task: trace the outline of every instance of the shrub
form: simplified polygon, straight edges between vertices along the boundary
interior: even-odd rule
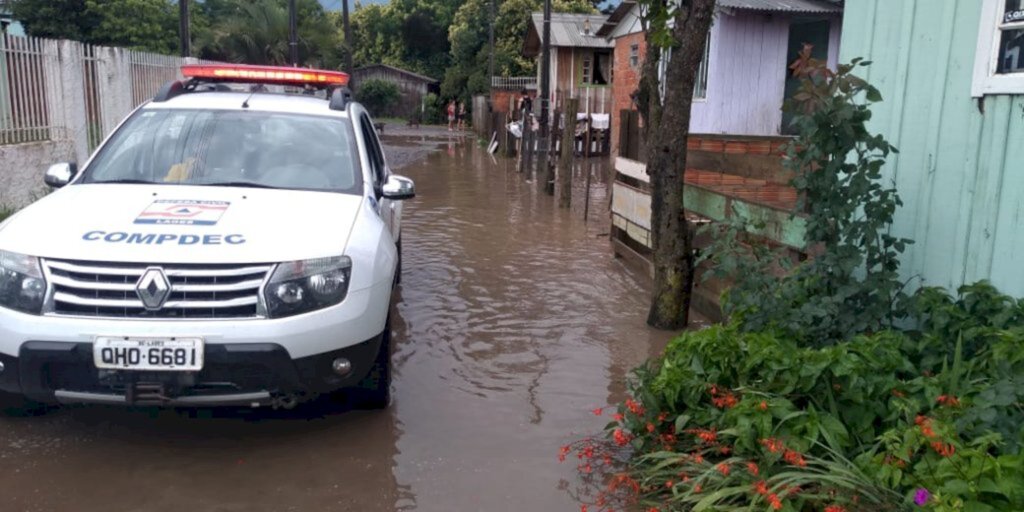
[[[617,410],[604,448],[589,447],[590,454],[601,454],[598,470],[619,474],[597,492],[598,502],[608,509],[634,501],[663,510],[904,510],[923,502],[923,510],[1024,510],[1024,457],[1020,454],[1024,405],[1024,324],[1020,303],[1002,295],[985,283],[963,287],[955,298],[934,289],[921,290],[911,302],[924,328],[911,332],[884,331],[821,348],[803,347],[794,340],[768,333],[746,332],[731,324],[683,334],[669,345],[662,358],[637,371],[630,398]],[[585,444],[569,447],[579,453]]]
[[[390,109],[397,103],[401,96],[399,89],[395,84],[384,80],[376,79],[369,79],[358,83],[355,93],[356,99],[365,106],[373,116],[381,117],[390,115]]]
[[[793,66],[795,76],[800,77],[800,88],[785,108],[795,113],[793,122],[799,129],[799,136],[788,145],[784,164],[796,177],[792,183],[803,199],[798,211],[806,213],[805,243],[814,256],[792,268],[784,254],[759,247],[751,254],[746,240],[736,236],[746,230],[742,223],[712,237],[718,241],[707,251],[716,268],[712,275],[735,277],[736,283],[725,295],[724,310],[745,330],[777,330],[805,344],[820,346],[851,338],[860,333],[888,329],[901,314],[895,307],[904,297],[898,274],[899,255],[911,241],[887,234],[897,208],[902,204],[895,189],[884,186],[881,171],[887,157],[896,150],[881,136],[868,132],[872,103],[882,100],[878,90],[851,72],[865,64],[858,59],[834,72],[812,58],[808,47]],[[774,270],[780,266],[787,272],[780,278]]]

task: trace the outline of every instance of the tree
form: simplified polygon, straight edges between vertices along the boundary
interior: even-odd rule
[[[200,56],[204,58],[254,64],[289,65],[289,46],[288,8],[285,0],[208,0],[202,3],[202,14],[209,22],[209,29],[197,37]],[[297,8],[300,64],[335,70],[341,64],[341,46],[338,28],[316,0],[299,0]]]
[[[694,259],[691,230],[684,211],[684,185],[691,106],[697,73],[702,60],[716,0],[639,0],[648,48],[643,68],[638,101],[644,124],[647,147],[647,170],[651,183],[651,223],[655,276],[648,322],[653,327],[665,329],[679,329],[687,324],[694,274]],[[663,77],[659,73],[663,51],[666,55]]]
[[[488,62],[488,38],[489,0],[467,0],[456,12],[447,34],[451,48],[451,65],[446,71],[441,87],[442,97],[465,97],[488,91],[491,78],[487,76]],[[539,11],[543,4],[542,0],[506,0],[499,6],[495,23],[495,73],[500,76],[534,76],[537,64],[532,60],[522,56],[522,46],[532,12]],[[588,0],[553,0],[552,12],[593,13],[594,9]]]
[[[13,4],[13,16],[21,22],[30,36],[74,40],[86,43],[130,48],[161,53],[174,53],[178,46],[177,31],[177,16],[173,3],[168,0],[68,0],[57,2],[50,0],[19,0]]]

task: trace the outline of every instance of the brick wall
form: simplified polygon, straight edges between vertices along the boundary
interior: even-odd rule
[[[492,89],[490,95],[493,112],[509,113],[510,98],[514,98],[516,106],[521,96],[521,91],[517,90],[496,89]],[[531,90],[527,92],[531,98],[536,98],[536,91]]]
[[[638,88],[643,61],[646,50],[643,31],[618,38],[615,43],[613,70],[614,80],[612,90],[613,95],[611,128],[612,146],[613,153],[618,153],[620,118],[619,112],[623,109],[633,109],[632,101],[630,95]],[[630,64],[631,48],[634,44],[638,46],[638,58],[635,66]]]

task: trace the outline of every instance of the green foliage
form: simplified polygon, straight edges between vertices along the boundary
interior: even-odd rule
[[[0,222],[2,222],[16,213],[18,209],[9,205],[5,204],[0,204]]]
[[[986,282],[962,287],[954,297],[939,289],[922,289],[907,301],[921,329],[902,332],[889,330],[855,337],[826,347],[811,347],[776,332],[748,332],[734,324],[685,333],[670,343],[661,358],[637,370],[629,398],[607,428],[612,444],[631,449],[617,468],[614,454],[598,451],[602,461],[592,462],[595,445],[577,444],[589,470],[593,463],[610,472],[621,471],[636,485],[621,485],[622,476],[597,492],[599,503],[636,503],[668,510],[765,510],[776,499],[779,510],[908,510],[918,499],[924,511],[1024,510],[1024,433],[1024,318],[1020,301],[1001,294]]]
[[[21,22],[30,36],[75,40],[91,44],[124,47],[161,53],[173,53],[178,49],[177,26],[177,15],[174,3],[166,0],[72,0],[57,2],[50,0],[20,0],[13,3],[13,16]]]
[[[203,58],[252,64],[290,65],[288,13],[286,0],[207,0],[199,5],[196,22],[200,26],[195,32],[196,53]],[[297,7],[300,64],[310,66],[334,69],[339,67],[342,55],[340,30],[333,17],[329,16],[316,0],[298,0]]]
[[[870,104],[881,100],[878,90],[851,73],[856,67],[868,65],[858,59],[832,73],[824,64],[811,58],[807,47],[793,68],[802,86],[785,108],[796,113],[794,120],[800,134],[787,148],[785,166],[796,175],[793,184],[803,198],[799,210],[806,214],[806,244],[813,257],[795,266],[779,253],[760,248],[750,253],[737,237],[747,226],[714,227],[726,232],[714,238],[719,241],[708,251],[718,276],[744,268],[727,294],[724,309],[746,330],[776,330],[801,343],[820,346],[851,338],[855,334],[888,329],[903,313],[897,306],[906,298],[898,275],[899,255],[911,241],[887,234],[896,209],[902,204],[895,189],[883,186],[881,173],[886,157],[895,150],[882,136],[870,134],[866,126],[871,117]]]
[[[470,96],[488,91],[490,86],[488,71],[488,20],[490,16],[490,0],[468,0],[459,7],[448,30],[448,38],[451,50],[451,64],[445,71],[441,87],[441,97],[468,100]],[[536,72],[535,62],[522,56],[523,41],[529,25],[531,13],[541,11],[543,4],[541,0],[506,0],[499,4],[495,25],[495,74],[499,76],[533,76]],[[590,2],[583,0],[552,0],[552,12],[589,13],[596,12]]]
[[[425,111],[419,121],[424,124],[443,124],[447,123],[446,104],[439,96],[433,93],[428,93],[424,99]]]
[[[390,114],[390,110],[397,102],[401,95],[399,89],[394,83],[378,79],[369,79],[359,83],[355,93],[356,99],[366,107],[372,115],[379,117]]]

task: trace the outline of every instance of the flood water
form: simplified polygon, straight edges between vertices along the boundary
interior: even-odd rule
[[[441,150],[399,170],[416,181],[418,197],[406,204],[403,232],[403,274],[394,309],[394,403],[388,411],[353,411],[325,400],[290,411],[180,411],[83,407],[58,409],[38,418],[0,418],[0,510],[139,511],[574,511],[580,508],[560,481],[574,481],[574,466],[557,460],[558,448],[578,435],[597,432],[609,419],[595,417],[590,410],[621,399],[628,371],[661,350],[671,335],[645,327],[648,279],[612,257],[608,243],[607,172],[597,161],[578,170],[578,181],[590,170],[594,177],[588,223],[582,219],[583,188],[576,187],[573,210],[558,209],[553,201],[515,171],[514,162],[494,159],[468,139],[441,139]],[[395,147],[407,147],[417,139],[392,139]]]

